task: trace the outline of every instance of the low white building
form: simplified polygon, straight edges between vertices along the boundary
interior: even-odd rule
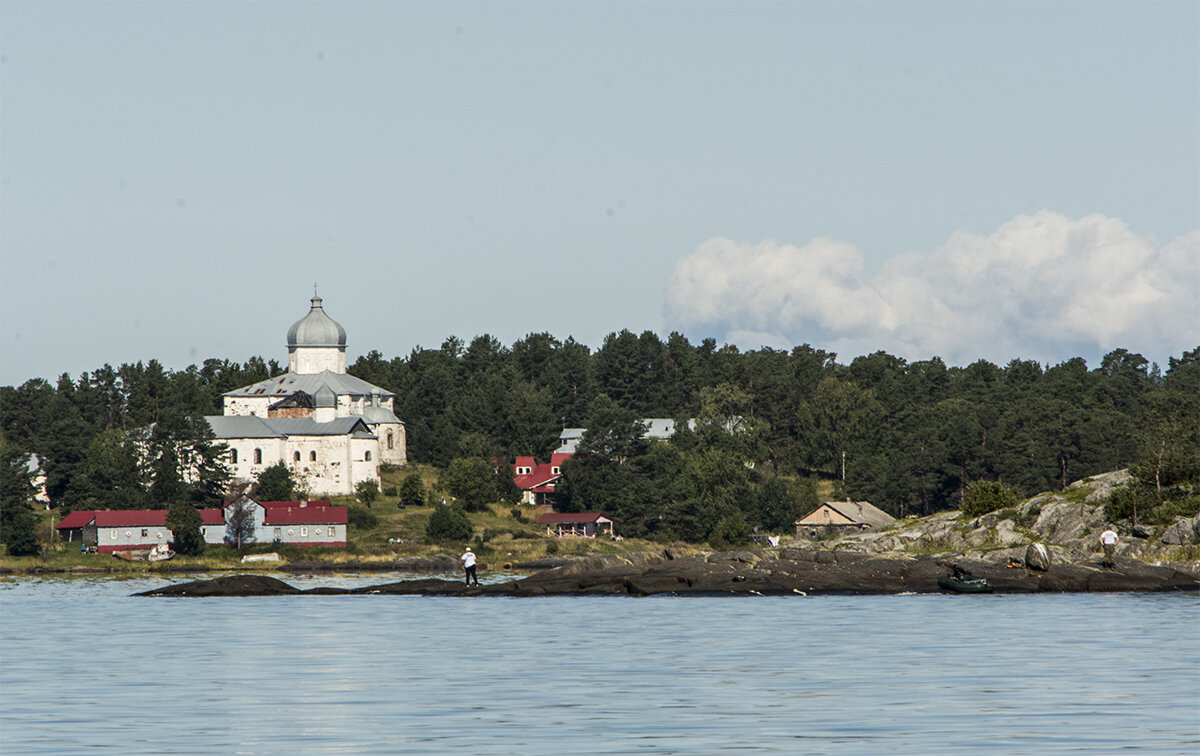
[[[253,529],[249,537],[244,537],[243,543],[269,544],[274,543],[316,546],[345,546],[347,541],[348,511],[346,507],[334,506],[328,500],[309,501],[259,502],[244,496],[227,505],[225,512],[226,522],[233,522],[236,517],[235,512],[240,507],[248,507]],[[233,537],[227,533],[227,540],[232,541]]]
[[[167,510],[100,510],[71,512],[56,528],[63,539],[69,542],[78,541],[86,545],[95,545],[100,553],[107,553],[134,548],[148,548],[161,544],[171,543],[174,539],[174,534],[166,525]],[[219,544],[224,542],[225,522],[222,509],[198,509],[202,519],[201,530],[206,544]]]

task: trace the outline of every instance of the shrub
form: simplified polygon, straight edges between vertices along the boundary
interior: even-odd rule
[[[357,529],[366,531],[376,528],[379,524],[379,518],[372,512],[368,510],[354,507],[349,507],[347,515],[349,525]]]
[[[378,498],[380,491],[379,483],[374,480],[365,480],[358,482],[355,486],[355,496],[359,502],[363,503],[366,507],[370,508],[371,504]]]
[[[451,506],[439,503],[435,507],[433,512],[426,526],[426,537],[433,541],[462,541],[471,539],[473,528],[467,515],[457,505]]]
[[[991,481],[978,480],[970,483],[967,487],[961,510],[963,514],[969,517],[978,517],[997,510],[1007,508],[1015,508],[1018,502],[1017,492],[1011,487],[997,481]]]
[[[383,492],[383,495],[389,498],[396,498],[398,495],[398,491],[397,487],[393,486],[386,487]]]
[[[512,517],[519,522],[523,523],[527,522],[524,513],[519,506],[515,506],[509,511]]]
[[[545,553],[548,555],[554,555],[558,553],[559,549],[559,545],[557,540],[550,540],[546,545]]]

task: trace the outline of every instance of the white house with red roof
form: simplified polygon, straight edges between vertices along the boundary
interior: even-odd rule
[[[250,506],[253,520],[253,536],[247,541],[261,544],[268,543],[282,543],[298,545],[344,547],[347,542],[348,510],[343,506],[333,506],[329,500],[270,502],[257,502],[249,497],[243,496],[226,506],[226,520],[231,517],[234,510],[240,506]]]
[[[514,483],[522,493],[522,503],[543,507],[553,507],[555,500],[555,489],[556,483],[562,475],[562,465],[572,454],[557,452],[551,455],[550,463],[537,464],[533,456],[518,456],[514,463]]]
[[[105,553],[133,548],[147,548],[172,542],[175,536],[166,525],[167,510],[90,510],[71,512],[55,527],[64,541],[96,546],[98,552]],[[207,544],[219,544],[224,541],[225,521],[222,509],[198,509],[202,520],[201,531]]]

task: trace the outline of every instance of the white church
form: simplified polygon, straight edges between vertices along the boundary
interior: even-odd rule
[[[346,373],[346,331],[323,311],[322,299],[314,292],[309,313],[290,327],[287,334],[288,372],[224,394],[224,415],[206,417],[217,439],[230,447],[228,462],[235,481],[252,481],[267,467],[283,461],[310,496],[352,495],[358,482],[379,479],[379,464],[406,465],[406,427],[394,414],[394,394]]]

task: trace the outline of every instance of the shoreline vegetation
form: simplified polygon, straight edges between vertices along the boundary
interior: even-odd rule
[[[1009,510],[971,517],[955,511],[899,520],[881,529],[840,535],[821,533],[815,540],[787,537],[775,548],[715,550],[678,542],[665,544],[650,541],[549,537],[524,513],[496,504],[471,514],[473,531],[469,543],[479,555],[482,573],[501,571],[525,577],[482,587],[478,594],[529,595],[544,593],[776,593],[815,592],[882,593],[937,590],[936,579],[955,565],[990,578],[999,592],[1120,590],[1196,590],[1200,583],[1200,517],[1177,519],[1171,526],[1123,531],[1114,567],[1103,567],[1098,535],[1106,526],[1104,503],[1128,473],[1118,471],[1075,483],[1065,491],[1040,494]],[[431,577],[373,588],[385,593],[468,594],[457,582],[433,576],[458,575],[463,542],[429,543],[422,535],[433,509],[427,506],[403,508],[381,498],[370,508],[343,501],[357,511],[350,544],[345,550],[261,544],[240,551],[230,546],[211,547],[202,555],[155,563],[133,563],[79,551],[77,544],[57,544],[38,557],[0,557],[0,576],[20,576],[229,574],[216,580],[277,574],[402,572]],[[1050,563],[1046,571],[1026,567],[1026,551],[1033,543],[1045,544]],[[278,552],[279,562],[241,561],[244,555]],[[262,590],[291,592],[298,589],[275,587]]]

